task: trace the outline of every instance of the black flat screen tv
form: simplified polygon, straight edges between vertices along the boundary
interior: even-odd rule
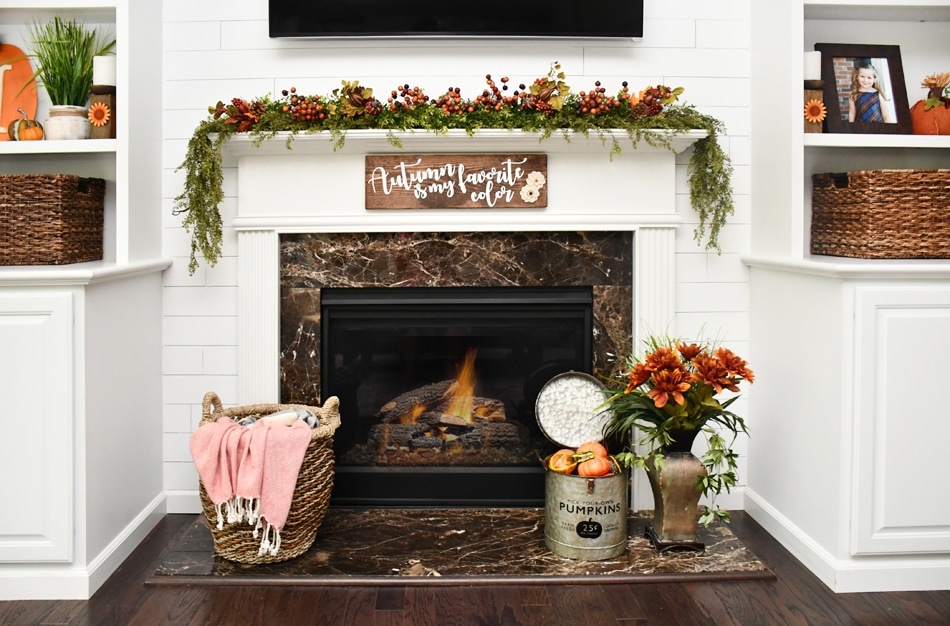
[[[269,0],[269,34],[271,38],[294,37],[514,37],[637,38],[643,36],[643,0],[622,0],[606,3],[591,2],[587,0],[548,0],[530,2],[526,0],[402,0],[362,0],[358,3],[338,0]]]

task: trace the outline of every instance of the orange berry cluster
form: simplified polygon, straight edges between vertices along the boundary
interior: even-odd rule
[[[391,96],[386,100],[391,111],[395,111],[402,107],[408,109],[415,108],[424,105],[429,102],[430,98],[417,86],[410,88],[408,83],[391,90]]]
[[[461,96],[461,91],[459,87],[449,87],[447,92],[437,100],[435,102],[444,112],[450,115],[457,114],[471,113],[475,111],[473,103],[464,101]]]
[[[514,105],[518,99],[518,94],[517,90],[512,96],[506,96],[502,92],[508,90],[508,83],[509,79],[507,76],[500,78],[502,86],[500,90],[489,73],[485,78],[488,86],[480,95],[475,98],[475,104],[487,110],[501,111],[504,107]]]
[[[317,121],[325,119],[327,114],[326,108],[319,96],[306,97],[297,95],[295,86],[288,90],[283,90],[282,94],[286,97],[290,96],[288,104],[283,105],[282,110],[291,114],[291,119],[295,121]]]
[[[624,101],[628,101],[630,97],[626,80],[623,84],[623,92],[617,97],[606,95],[606,89],[602,87],[600,81],[595,81],[595,88],[587,92],[583,91],[579,92],[580,100],[577,106],[577,112],[586,115],[595,115],[608,112],[608,111],[621,105]]]

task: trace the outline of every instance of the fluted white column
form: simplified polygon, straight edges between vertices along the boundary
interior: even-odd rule
[[[675,335],[674,320],[675,312],[675,227],[654,228],[644,227],[636,231],[634,245],[634,321],[633,336],[635,349],[641,347],[643,339],[652,334],[666,334]]]
[[[279,401],[279,234],[274,230],[238,231],[238,318],[237,322],[238,338],[238,404],[275,403]]]

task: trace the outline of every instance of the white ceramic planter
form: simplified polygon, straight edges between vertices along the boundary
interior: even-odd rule
[[[72,105],[52,105],[49,111],[49,116],[46,120],[44,127],[46,139],[51,140],[62,140],[85,139],[90,138],[91,125],[88,119],[88,112],[86,108]]]

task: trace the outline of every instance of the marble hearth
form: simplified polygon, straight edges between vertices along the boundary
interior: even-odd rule
[[[534,274],[528,269],[555,258],[550,247],[572,249],[557,260],[586,258],[594,268],[603,260],[630,262],[617,274],[630,276],[623,286],[594,283],[613,289],[613,295],[599,298],[602,336],[622,340],[623,326],[634,343],[646,330],[670,328],[674,313],[674,238],[681,221],[676,211],[676,173],[685,170],[686,157],[677,157],[704,134],[697,130],[674,139],[674,151],[642,145],[634,149],[625,133],[618,133],[619,154],[611,154],[611,139],[554,136],[539,142],[539,136],[515,131],[477,131],[473,137],[460,130],[443,135],[428,133],[401,133],[402,151],[409,154],[546,153],[548,162],[547,208],[476,209],[366,210],[364,194],[365,156],[369,154],[398,154],[383,131],[348,132],[344,146],[336,146],[328,135],[297,136],[289,147],[280,136],[256,146],[251,138],[235,137],[225,147],[228,176],[237,176],[237,213],[229,224],[238,237],[238,403],[278,402],[281,394],[280,367],[281,234],[287,243],[305,241],[299,234],[333,235],[312,239],[323,242],[323,255],[339,259],[331,273],[338,279],[394,286],[407,277],[373,275],[379,255],[407,254],[411,239],[431,235],[435,240],[455,242],[457,251],[481,246],[480,255],[507,246],[506,255],[513,256],[513,241],[530,241],[536,248],[510,265],[470,265],[429,255],[414,266],[421,271],[429,262],[432,276],[452,276],[455,282],[475,281],[493,276],[492,280],[537,280],[546,270]]]

